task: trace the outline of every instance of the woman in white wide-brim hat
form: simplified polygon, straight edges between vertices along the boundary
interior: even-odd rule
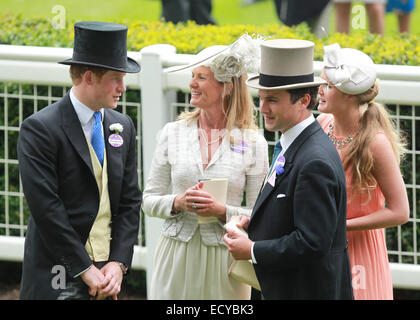
[[[160,134],[150,172],[143,195],[143,211],[150,216],[164,219],[162,233],[155,253],[154,266],[149,297],[155,299],[250,299],[251,287],[228,276],[228,271],[233,259],[222,239],[225,232],[223,226],[232,216],[243,215],[249,216],[268,168],[268,160],[267,143],[262,135],[258,133],[254,115],[253,101],[245,83],[248,71],[259,64],[259,41],[246,35],[242,37],[231,46],[215,46],[205,49],[197,55],[197,59],[185,67],[171,69],[171,72],[187,69],[192,70],[192,78],[190,83],[191,95],[190,103],[196,108],[191,112],[187,112],[180,116],[180,120],[166,124]],[[218,199],[203,190],[203,184],[200,179],[227,178],[226,201]],[[242,206],[245,192],[246,204]]]
[[[355,299],[393,299],[393,290],[384,232],[384,228],[392,227],[405,223],[409,216],[409,208],[407,196],[399,165],[404,150],[399,136],[385,108],[372,100],[377,96],[379,88],[374,64],[370,57],[360,51],[349,48],[341,48],[337,43],[325,47],[323,77],[328,83],[319,88],[320,101],[318,108],[322,113],[317,119],[334,144],[342,159],[346,173],[347,195],[347,225],[348,247],[353,279],[353,290]]]

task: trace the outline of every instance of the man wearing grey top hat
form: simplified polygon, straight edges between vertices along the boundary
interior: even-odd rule
[[[63,98],[26,119],[21,126],[18,144],[19,165],[24,193],[31,213],[26,235],[20,299],[101,299],[109,297],[116,299],[121,287],[123,275],[131,265],[134,245],[138,238],[139,216],[142,196],[138,184],[136,158],[136,134],[132,119],[114,110],[125,89],[123,79],[126,74],[140,72],[140,66],[133,60],[127,57],[127,26],[100,22],[79,22],[74,25],[75,33],[73,57],[60,63],[70,66],[73,87]]]
[[[279,39],[266,41],[261,45],[261,73],[247,80],[247,84],[251,87],[258,89],[260,100],[260,111],[264,117],[266,129],[270,131],[281,131],[281,136],[275,147],[273,162],[256,202],[250,218],[243,217],[238,226],[246,228],[250,239],[229,228],[224,239],[234,257],[240,260],[251,259],[261,288],[261,294],[264,299],[353,299],[350,266],[347,248],[346,227],[346,187],[344,171],[337,151],[310,111],[316,106],[317,92],[318,86],[325,82],[321,79],[313,75],[313,43],[304,40]]]

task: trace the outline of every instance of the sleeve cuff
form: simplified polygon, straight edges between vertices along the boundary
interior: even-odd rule
[[[79,273],[74,276],[73,278],[76,278],[83,274],[83,273],[87,271],[91,268],[93,264],[91,265],[86,269]]]
[[[174,202],[177,195],[178,194],[173,194],[175,195],[170,195],[169,199],[170,207],[169,218],[171,218],[177,216],[182,212],[180,211],[175,211],[173,208]]]
[[[254,248],[255,242],[252,244],[251,251],[252,263],[255,264],[257,264],[257,262],[255,258],[254,252]]]
[[[226,222],[229,222],[232,217],[233,216],[237,216],[242,215],[250,217],[251,213],[252,213],[252,209],[245,208],[232,206],[227,204],[225,204],[226,208]]]

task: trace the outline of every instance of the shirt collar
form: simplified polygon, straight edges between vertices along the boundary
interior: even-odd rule
[[[83,126],[87,125],[90,120],[92,119],[94,112],[94,110],[93,110],[84,104],[79,100],[75,96],[72,88],[69,95],[72,103],[74,107],[76,113],[82,126]],[[104,113],[104,109],[102,108],[98,111],[100,111],[102,115],[101,119],[103,122]]]
[[[287,149],[306,127],[308,127],[311,123],[315,121],[315,118],[312,113],[309,117],[294,126],[281,135],[280,139],[280,143],[282,147],[282,151],[281,154],[284,154]]]

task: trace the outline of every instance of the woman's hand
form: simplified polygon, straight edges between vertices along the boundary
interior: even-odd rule
[[[205,217],[211,217],[213,216],[224,221],[226,220],[226,209],[225,205],[215,200],[209,193],[202,190],[203,182],[201,182],[196,185],[186,190],[184,194],[177,195],[174,201],[174,205],[173,206],[176,211],[186,211],[193,212],[200,216]]]
[[[202,189],[200,192],[200,183],[196,185],[189,188],[182,194],[178,194],[175,199],[173,205],[173,209],[176,211],[186,211],[195,212],[198,208],[202,208],[206,204],[211,203],[212,199],[206,192],[204,195]]]

